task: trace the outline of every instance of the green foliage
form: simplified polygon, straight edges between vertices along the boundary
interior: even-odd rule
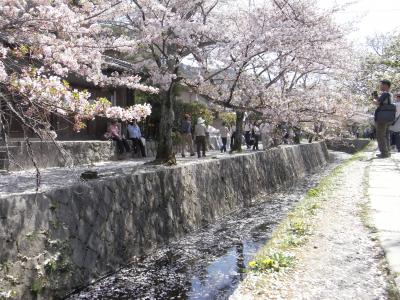
[[[55,273],[61,273],[68,272],[70,269],[70,263],[66,256],[62,255],[57,256],[50,259],[45,262],[44,267],[45,272],[49,275]]]
[[[202,117],[206,122],[206,124],[211,124],[214,118],[213,113],[207,106],[199,102],[188,102],[176,101],[174,109],[175,114],[174,131],[180,131],[181,124],[184,118],[184,114],[189,114],[192,118],[192,124],[194,125],[199,117]]]
[[[57,263],[56,259],[51,259],[45,263],[44,268],[44,269],[47,274],[54,273],[56,272],[57,268]]]
[[[220,114],[220,118],[229,126],[231,126],[235,125],[236,121],[236,113],[232,112],[225,112]]]
[[[178,145],[182,144],[182,137],[181,133],[177,132],[178,131],[173,131],[172,134],[172,139],[173,145],[177,146]]]
[[[264,272],[269,271],[273,271],[277,272],[281,270],[282,268],[286,268],[292,265],[294,261],[294,256],[288,253],[282,252],[276,252],[269,255],[264,257],[264,258],[252,261],[248,264],[250,270],[255,271]]]
[[[46,280],[41,276],[37,276],[39,277],[35,278],[31,284],[31,288],[30,289],[33,295],[39,295],[43,290],[46,284]]]
[[[314,188],[312,189],[310,189],[307,193],[308,197],[317,197],[319,195],[320,191],[318,189]]]
[[[135,104],[153,103],[154,101],[158,101],[160,100],[156,98],[159,96],[147,93],[138,90],[136,91],[135,92]]]
[[[207,124],[211,124],[213,120],[213,112],[205,105],[198,102],[188,102],[176,101],[174,108],[175,118],[173,126],[172,140],[174,145],[178,145],[182,143],[181,130],[181,125],[185,115],[186,114],[191,115],[193,128],[196,123],[198,118],[201,117],[205,120]]]
[[[0,271],[5,271],[3,272],[8,273],[10,270],[12,266],[11,262],[9,261],[2,261],[4,262],[0,262]]]
[[[310,230],[310,225],[303,219],[299,219],[301,218],[297,219],[291,220],[289,227],[289,230],[294,234],[298,236],[303,236],[309,234]]]
[[[310,204],[310,206],[308,208],[309,212],[313,215],[315,214],[317,210],[321,208],[321,205],[318,203],[312,203],[314,204]]]
[[[39,239],[39,235],[42,234],[44,234],[44,232],[35,230],[35,231],[30,232],[25,235],[26,239],[31,242],[35,241],[35,240]]]
[[[329,194],[335,184],[337,177],[341,174],[347,165],[354,161],[363,159],[364,154],[361,152],[354,155],[349,159],[333,170],[330,175],[324,177],[316,187],[309,190],[306,196],[293,211],[290,212],[287,217],[274,232],[271,238],[268,242],[257,254],[255,260],[250,262],[248,268],[250,271],[269,272],[279,271],[283,268],[291,267],[295,262],[295,256],[289,253],[298,247],[304,244],[312,233],[314,227],[313,216],[320,207],[323,202],[329,199]]]

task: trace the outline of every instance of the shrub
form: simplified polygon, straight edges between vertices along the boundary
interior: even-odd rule
[[[283,268],[287,268],[287,267],[291,266],[294,260],[294,256],[288,253],[284,252],[275,252],[271,254],[260,259],[249,262],[248,266],[250,270],[262,272],[271,271],[279,271]]]

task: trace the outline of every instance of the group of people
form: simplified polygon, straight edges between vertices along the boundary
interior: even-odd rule
[[[391,156],[391,146],[395,145],[398,151],[400,152],[400,93],[396,95],[396,101],[394,101],[393,96],[391,92],[391,82],[387,80],[382,80],[380,88],[381,92],[380,96],[378,92],[374,92],[373,95],[374,101],[377,106],[377,109],[375,113],[375,128],[376,136],[380,153],[377,157],[383,158],[387,158]],[[393,104],[395,104],[396,108],[395,120],[386,121],[384,118],[380,119],[379,114],[391,113],[388,107]]]
[[[196,146],[196,150],[198,158],[206,157],[206,152],[210,145],[210,130],[208,126],[207,127],[203,118],[199,117],[194,127],[193,134],[192,138],[192,123],[190,115],[186,114],[182,123],[181,130],[182,138],[181,153],[182,157],[185,157],[185,151],[188,150],[191,156],[196,156],[193,145],[193,139]],[[230,131],[227,126],[225,122],[222,122],[218,130],[221,140],[222,144],[220,147],[221,154],[227,152],[227,146],[228,138]]]
[[[127,127],[127,139],[122,132],[121,127],[117,120],[112,120],[107,128],[107,130],[104,136],[107,139],[115,140],[117,147],[119,155],[125,152],[131,152],[131,149],[134,153],[138,153],[139,150],[142,156],[142,157],[146,157],[146,153],[144,144],[142,138],[142,134],[139,126],[135,120],[129,123]],[[129,145],[128,140],[132,140],[132,147]]]
[[[182,157],[186,157],[186,151],[188,151],[192,157],[196,155],[195,150],[197,153],[198,158],[205,157],[207,149],[211,147],[210,137],[211,131],[217,134],[216,139],[221,153],[226,153],[228,150],[228,142],[230,137],[230,146],[234,145],[236,136],[236,130],[235,125],[229,128],[225,122],[217,118],[215,122],[215,127],[207,126],[203,118],[198,118],[193,131],[192,128],[192,121],[190,115],[186,114],[182,122],[181,129],[182,142],[181,147],[181,153]],[[261,140],[264,149],[268,149],[272,144],[271,127],[268,123],[259,121],[252,124],[246,121],[244,132],[245,142],[248,149],[259,150],[259,144]]]
[[[182,123],[181,130],[182,142],[181,149],[181,153],[182,157],[185,157],[185,152],[187,148],[191,156],[195,156],[193,144],[193,137],[194,135],[194,140],[196,147],[198,158],[205,157],[207,148],[207,141],[208,129],[203,118],[198,118],[197,122],[194,127],[193,136],[192,135],[192,123],[190,115],[186,114]]]
[[[271,131],[271,126],[267,122],[257,121],[253,123],[246,122],[244,128],[244,133],[245,141],[247,149],[259,150],[259,143],[261,140],[264,149],[268,149],[271,145],[272,140]]]

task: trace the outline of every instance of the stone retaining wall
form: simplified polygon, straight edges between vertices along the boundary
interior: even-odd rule
[[[57,141],[56,143],[49,141],[31,141],[32,152],[39,168],[62,167],[84,165],[88,165],[102,161],[110,161],[119,159],[116,150],[116,146],[114,142],[110,141]],[[23,141],[10,143],[9,149],[10,157],[9,161],[5,164],[2,155],[6,153],[0,149],[0,169],[7,169],[10,171],[16,171],[33,169],[34,167],[28,151],[27,144]],[[155,156],[156,146],[154,142],[150,141],[146,143],[146,152],[149,157]]]
[[[218,159],[201,160],[186,165],[171,167],[147,167],[134,171],[130,174],[100,179],[35,195],[20,195],[0,199],[0,291],[15,293],[17,299],[56,299],[72,289],[87,284],[91,281],[128,263],[133,258],[191,232],[239,208],[244,207],[262,193],[266,193],[293,183],[298,178],[325,165],[328,159],[328,153],[325,143],[313,143]]]
[[[370,142],[370,140],[366,139],[328,139],[330,140],[326,140],[326,142],[328,149],[335,151],[339,151],[351,154],[353,154],[365,148]]]
[[[49,141],[31,141],[31,147],[33,155],[39,168],[62,167],[76,165],[90,164],[101,161],[116,160],[115,149],[111,141],[57,141],[56,143]],[[9,150],[10,155],[9,160],[9,170],[11,171],[32,169],[34,167],[28,151],[27,143],[23,141],[10,143]]]

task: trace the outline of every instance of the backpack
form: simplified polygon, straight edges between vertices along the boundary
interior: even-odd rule
[[[396,105],[392,103],[391,95],[387,92],[387,97],[389,97],[388,101],[388,104],[382,104],[376,109],[375,114],[375,121],[378,123],[388,123],[393,124],[396,120]]]

